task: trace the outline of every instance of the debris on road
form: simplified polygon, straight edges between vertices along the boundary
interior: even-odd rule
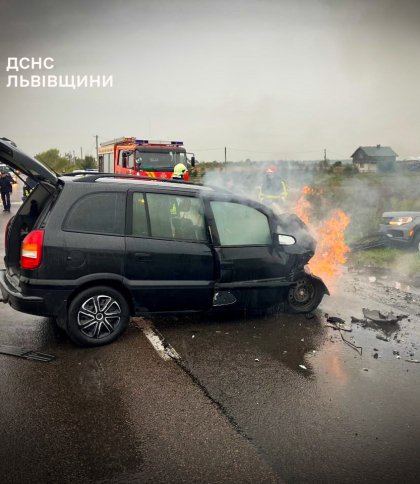
[[[363,348],[360,346],[355,345],[355,344],[348,340],[344,338],[343,334],[342,333],[340,329],[340,334],[341,338],[345,344],[346,343],[349,346],[354,349],[362,355]]]
[[[332,316],[327,316],[327,322],[332,323],[345,323],[345,320],[341,319],[343,318]]]
[[[385,236],[381,233],[375,232],[364,237],[357,241],[356,243],[350,244],[350,246],[352,253],[363,250],[367,250],[369,249],[383,247],[385,244]]]
[[[396,323],[409,316],[401,314],[396,316],[393,312],[383,313],[378,310],[372,310],[365,308],[362,309],[364,315],[366,319],[370,320],[376,323]]]
[[[0,353],[3,354],[9,355],[42,362],[49,362],[55,359],[55,355],[48,354],[30,350],[23,348],[13,346],[5,345],[0,345]]]
[[[344,323],[337,323],[335,324],[331,323],[327,323],[326,326],[337,330],[341,330],[349,332],[353,331],[351,325]]]
[[[357,351],[362,355],[362,351],[363,351],[362,347],[356,345],[350,341],[344,338],[342,331],[346,331],[351,332],[352,330],[351,324],[346,323],[342,318],[337,317],[326,314],[327,320],[326,326],[334,329],[339,331],[342,341]]]
[[[303,365],[301,365],[300,363],[299,368],[306,370],[307,370],[307,367]]]
[[[411,363],[420,363],[420,360],[415,359],[411,359],[410,361],[410,359],[406,359],[405,361]]]
[[[346,323],[342,318],[331,316],[327,317],[327,322],[326,326],[337,330],[341,330],[350,332],[353,330],[352,329],[351,325]]]
[[[376,337],[377,339],[387,342],[391,341],[388,339],[390,338],[388,338],[385,336],[381,334],[377,334]]]

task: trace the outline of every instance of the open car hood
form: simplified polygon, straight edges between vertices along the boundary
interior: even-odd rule
[[[39,161],[29,156],[17,148],[15,144],[6,138],[0,138],[0,161],[15,170],[18,170],[38,182],[48,182],[56,187],[59,181],[56,173]]]

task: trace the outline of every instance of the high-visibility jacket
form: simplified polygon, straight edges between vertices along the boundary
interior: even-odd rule
[[[260,189],[260,200],[285,201],[288,195],[287,186],[284,180],[280,179],[265,179]]]

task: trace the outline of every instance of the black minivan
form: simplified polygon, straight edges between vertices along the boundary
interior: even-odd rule
[[[304,269],[314,252],[316,243],[302,221],[293,214],[277,215],[270,209],[254,201],[233,195],[229,192],[186,182],[150,179],[100,173],[60,177],[41,163],[22,152],[11,141],[1,138],[0,143],[0,161],[34,179],[38,184],[6,227],[5,240],[5,270],[0,271],[0,286],[3,300],[17,310],[30,314],[53,317],[75,343],[86,346],[96,346],[112,342],[126,329],[130,316],[167,312],[185,312],[224,309],[262,309],[281,305],[290,312],[310,312],[318,306],[327,289],[322,281]]]

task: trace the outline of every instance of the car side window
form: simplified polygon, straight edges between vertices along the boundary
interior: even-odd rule
[[[145,197],[143,193],[134,193],[132,201],[132,229],[131,233],[135,236],[139,236],[148,237],[149,233],[146,210]]]
[[[271,245],[272,241],[271,232],[267,216],[253,207],[233,202],[211,201],[211,205],[221,245],[226,246],[265,245]]]
[[[133,218],[132,231],[133,235],[142,236],[147,236],[148,232],[146,210],[146,206],[148,211],[150,223],[150,237],[179,240],[207,241],[207,234],[205,226],[204,210],[202,200],[192,197],[182,196],[167,194],[148,193],[144,195],[137,193],[133,195]]]
[[[122,235],[124,233],[125,217],[125,193],[120,193],[105,192],[101,193],[90,194],[78,200],[72,207],[66,217],[63,228],[64,230],[87,233],[110,234]]]

